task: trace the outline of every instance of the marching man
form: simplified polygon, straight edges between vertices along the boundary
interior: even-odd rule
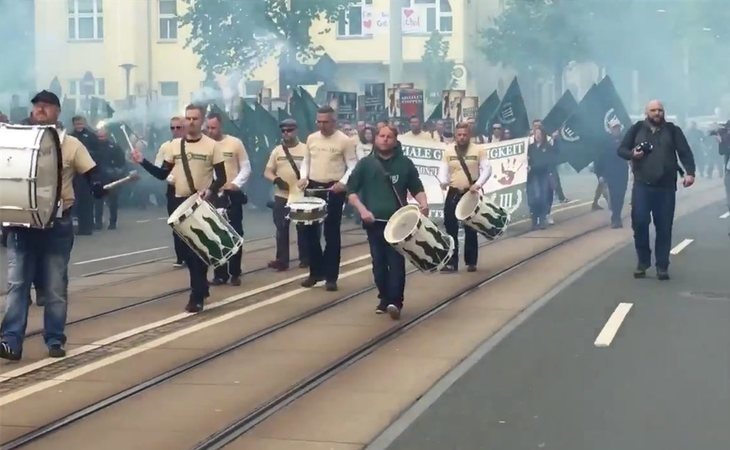
[[[471,135],[469,123],[459,123],[455,129],[455,143],[447,147],[444,152],[438,176],[442,189],[448,189],[444,206],[444,220],[446,231],[454,240],[454,252],[452,258],[442,270],[442,272],[458,272],[459,247],[458,242],[459,223],[455,215],[457,205],[462,196],[468,192],[478,193],[490,177],[492,172],[487,153],[482,147],[471,142]],[[469,272],[475,272],[478,259],[478,244],[476,231],[464,225],[464,260]]]

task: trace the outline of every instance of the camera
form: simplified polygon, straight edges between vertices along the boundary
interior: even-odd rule
[[[641,151],[646,154],[650,153],[653,149],[653,144],[649,143],[651,142],[644,141],[637,145],[636,149],[637,151]]]

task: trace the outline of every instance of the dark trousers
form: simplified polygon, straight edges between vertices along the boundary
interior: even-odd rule
[[[230,204],[227,210],[228,220],[231,225],[238,234],[243,237],[244,233],[243,228],[243,193],[240,191],[226,191],[224,195],[229,196]],[[240,277],[242,273],[242,258],[243,248],[242,248],[228,260],[227,263],[215,269],[214,274],[215,278],[227,281],[229,277],[234,278]]]
[[[105,198],[94,200],[94,206],[95,224],[97,228],[101,228],[103,224],[103,216],[104,204],[106,203],[109,209],[109,216],[110,214],[109,222],[111,226],[116,226],[118,214],[118,192],[113,189],[108,192]]]
[[[275,196],[273,208],[273,220],[276,230],[276,261],[288,266],[290,260],[290,220],[287,219],[287,211],[286,209],[287,199],[282,197]],[[304,226],[299,224],[296,226],[297,238],[297,244],[300,262],[310,266],[309,247]],[[319,235],[315,238],[319,241]]]
[[[173,233],[174,248],[176,256],[176,262],[179,263],[185,262],[183,257],[186,245],[177,235],[178,234]],[[176,203],[174,192],[174,187],[168,184],[166,193],[167,205],[167,211],[169,216],[173,213],[177,205],[181,203]]]
[[[621,222],[621,214],[624,204],[628,181],[628,178],[623,176],[612,176],[606,178],[609,194],[609,200],[611,212],[611,224],[617,224]]]
[[[550,180],[550,173],[545,171],[532,171],[528,173],[526,186],[527,194],[528,204],[533,220],[533,224],[544,221],[549,213],[553,199]]]
[[[94,199],[91,193],[91,189],[87,179],[83,176],[75,176],[73,182],[75,200],[74,201],[73,211],[78,220],[78,233],[83,234],[93,234],[94,206]]]
[[[632,208],[631,213],[635,247],[637,252],[639,266],[646,268],[651,267],[651,255],[649,226],[653,219],[656,233],[655,250],[656,267],[660,270],[667,270],[669,266],[669,253],[671,249],[672,229],[675,210],[675,190],[671,188],[652,187],[641,183],[634,183],[632,190]]]
[[[386,242],[384,235],[386,222],[375,222],[362,226],[366,230],[372,261],[372,269],[375,283],[379,293],[378,298],[380,299],[379,306],[383,309],[391,303],[401,308],[403,304],[406,278],[405,267],[405,258]]]
[[[207,278],[207,272],[208,266],[188,245],[183,242],[181,244],[182,258],[186,265],[189,272],[191,293],[190,299],[193,303],[202,304],[204,300],[209,294],[209,288]],[[184,197],[174,197],[171,202],[173,210],[183,203],[188,198]]]
[[[309,225],[304,227],[304,238],[309,247],[310,267],[310,278],[323,279],[327,282],[336,282],[339,276],[339,268],[341,256],[341,237],[340,233],[345,193],[336,193],[329,191],[326,197],[327,203],[327,216],[324,222],[324,233],[325,247],[323,251],[319,237],[322,224]],[[331,185],[310,181],[310,188],[316,188],[328,187]]]
[[[448,264],[458,270],[459,252],[459,243],[458,238],[459,222],[456,218],[455,213],[456,207],[463,194],[453,188],[448,189],[444,205],[444,222],[447,233],[454,239],[454,252]],[[476,266],[478,258],[478,243],[476,231],[467,226],[463,226],[464,230],[464,261],[467,266]]]

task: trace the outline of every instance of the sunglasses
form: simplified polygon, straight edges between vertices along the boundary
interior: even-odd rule
[[[281,129],[282,133],[296,132],[295,131],[297,130],[294,128],[283,128]]]
[[[170,126],[170,130],[179,130],[183,128],[182,126]]]

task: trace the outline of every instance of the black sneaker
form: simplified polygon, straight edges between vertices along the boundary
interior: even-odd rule
[[[445,265],[441,270],[442,273],[452,273],[457,272],[457,268],[455,266],[451,265]]]
[[[657,279],[663,281],[669,280],[671,278],[670,277],[667,270],[657,269]]]
[[[468,272],[476,272],[477,268],[476,269],[476,265],[469,265],[467,269]]]
[[[185,308],[185,311],[192,313],[198,313],[203,311],[204,307],[203,303],[201,302],[197,302],[190,300],[187,304]]]
[[[646,268],[642,266],[636,266],[638,267],[634,270],[633,275],[635,279],[641,279],[646,277]]]
[[[325,286],[326,286],[326,291],[333,292],[338,290],[338,286],[336,282],[327,282]]]
[[[387,310],[387,306],[382,305],[378,305],[375,310],[375,314],[379,314],[377,315],[384,314]]]
[[[225,285],[227,282],[228,281],[220,278],[214,278],[210,283],[210,285],[215,286]]]
[[[17,361],[21,359],[22,352],[13,352],[12,349],[8,343],[3,340],[0,344],[0,358],[12,361]]]
[[[231,285],[234,286],[240,286],[241,284],[241,280],[240,276],[236,276],[231,278]]]
[[[301,282],[301,286],[306,288],[310,288],[314,286],[316,284],[324,279],[312,277],[310,276]]]
[[[59,344],[55,344],[48,347],[48,353],[49,357],[54,358],[61,358],[66,356],[66,352],[64,348]]]

